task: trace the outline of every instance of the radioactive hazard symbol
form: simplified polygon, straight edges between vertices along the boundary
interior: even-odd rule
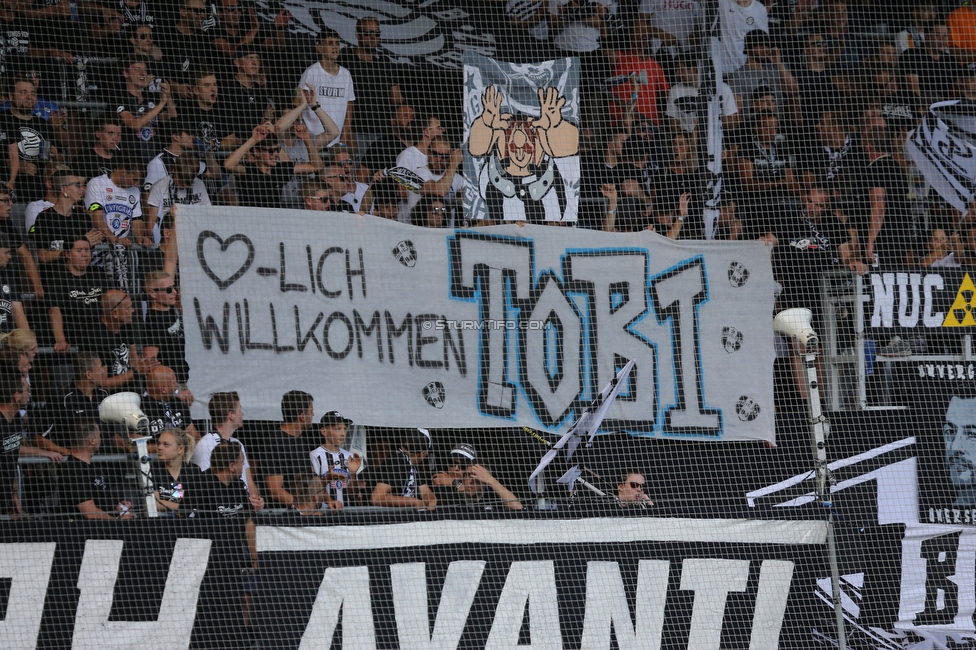
[[[973,310],[976,305],[976,286],[973,282],[968,273],[966,273],[961,283],[956,296],[941,327],[963,327],[976,326],[976,318],[974,318]]]

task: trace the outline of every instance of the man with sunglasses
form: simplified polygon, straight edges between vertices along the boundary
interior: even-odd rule
[[[269,208],[282,208],[283,190],[295,174],[306,175],[320,172],[324,169],[315,139],[310,139],[307,143],[309,154],[309,162],[297,163],[291,161],[286,152],[282,151],[280,141],[275,132],[275,126],[269,123],[264,123],[253,128],[251,137],[233,152],[224,162],[224,168],[235,175],[240,204],[246,206]]]
[[[398,219],[402,223],[409,223],[411,211],[420,200],[421,195],[432,195],[443,197],[460,192],[464,185],[464,180],[458,173],[462,160],[461,151],[452,147],[444,135],[445,130],[438,118],[432,115],[428,120],[421,139],[415,146],[406,148],[397,158],[397,167],[403,167],[419,175],[425,181],[420,192],[401,192],[402,199]]]
[[[342,163],[332,162],[323,171],[322,178],[329,190],[329,195],[331,206],[329,210],[343,212],[353,212],[362,200],[366,190],[359,194],[358,201],[355,196],[359,188],[357,183],[353,180],[349,170]]]
[[[160,363],[172,369],[175,373],[180,386],[184,386],[188,380],[189,369],[185,355],[185,336],[181,312],[177,309],[178,297],[173,277],[165,271],[154,271],[146,274],[144,286],[150,300],[149,307],[144,316],[141,344],[157,348]],[[184,402],[192,403],[194,395],[186,388],[179,390],[177,396]]]
[[[478,510],[493,511],[506,509],[516,511],[522,510],[523,506],[515,495],[507,488],[482,464],[478,462],[478,454],[473,445],[463,443],[454,446],[450,454],[450,464],[447,470],[434,474],[432,482],[439,502],[446,506],[459,506]]]
[[[646,480],[643,474],[636,470],[632,469],[628,469],[621,473],[621,477],[617,487],[617,501],[621,507],[646,507],[655,505],[645,492],[646,486]]]

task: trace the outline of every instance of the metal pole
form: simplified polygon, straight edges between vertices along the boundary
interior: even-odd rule
[[[857,374],[858,404],[858,410],[863,410],[867,407],[866,380],[865,337],[864,305],[861,299],[863,287],[863,279],[861,275],[854,273],[855,299],[855,323],[856,337],[855,350]]]
[[[142,486],[147,508],[147,513],[150,518],[154,518],[158,516],[156,500],[154,494],[154,486],[151,474],[151,469],[150,460],[148,452],[148,442],[152,439],[149,437],[140,437],[130,440],[136,448],[136,461],[138,468],[140,485]]]
[[[721,91],[722,77],[720,47],[720,23],[718,11],[718,0],[704,0],[701,31],[698,37],[699,68],[698,117],[698,152],[706,152],[705,167],[710,173],[704,189],[703,229],[706,239],[712,239],[719,214],[721,194],[722,162]]]
[[[809,407],[811,431],[811,443],[814,457],[816,488],[819,501],[828,511],[826,526],[827,543],[832,583],[831,597],[835,612],[839,650],[846,650],[846,637],[843,610],[840,591],[840,574],[837,559],[834,531],[834,512],[830,495],[829,470],[827,465],[826,442],[828,427],[826,420],[822,414],[816,368],[816,352],[808,350],[804,356],[807,372],[809,392]]]

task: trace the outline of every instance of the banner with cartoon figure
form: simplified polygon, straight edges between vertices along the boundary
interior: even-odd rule
[[[465,96],[465,177],[468,182],[464,197],[465,213],[469,219],[529,222],[573,222],[577,220],[580,180],[579,138],[579,63],[577,59],[567,58],[532,64],[510,64],[467,52],[464,59]]]

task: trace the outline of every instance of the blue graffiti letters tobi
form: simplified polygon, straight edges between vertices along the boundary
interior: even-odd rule
[[[567,291],[584,295],[586,306],[585,325],[588,377],[587,395],[594,396],[612,380],[618,370],[630,359],[636,359],[635,366],[628,379],[628,386],[623,387],[614,413],[622,413],[622,418],[605,420],[605,427],[638,432],[650,432],[655,428],[658,406],[657,373],[657,345],[636,330],[636,326],[648,315],[647,286],[649,263],[647,250],[575,250],[564,257],[563,265]]]
[[[722,430],[722,414],[720,409],[706,408],[704,395],[698,315],[698,307],[708,299],[708,290],[703,259],[699,256],[665,271],[653,279],[651,291],[654,307],[658,321],[662,323],[670,321],[671,328],[673,371],[675,386],[676,404],[664,410],[663,429],[665,433],[708,435],[720,435]]]
[[[533,308],[520,323],[519,332],[523,345],[521,349],[520,377],[522,385],[539,419],[547,426],[554,426],[570,413],[575,406],[583,385],[582,368],[582,320],[553,275],[544,273],[538,284]]]
[[[534,251],[532,242],[528,240],[468,233],[459,233],[450,239],[450,292],[452,298],[477,302],[479,306],[479,319],[483,322],[502,323],[516,319],[519,311],[528,306],[534,272]],[[516,368],[517,330],[500,327],[481,328],[479,347],[479,373],[478,406],[481,413],[513,419],[516,409],[517,387],[514,381]]]

